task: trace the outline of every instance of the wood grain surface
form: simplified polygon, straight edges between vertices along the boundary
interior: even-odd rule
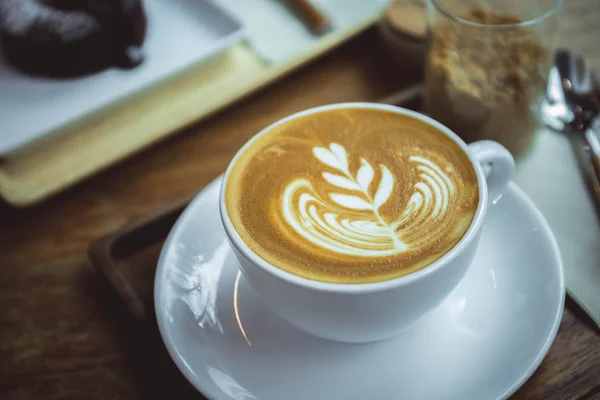
[[[379,51],[377,33],[370,30],[342,47],[265,90],[230,107],[204,122],[194,126],[42,204],[26,210],[16,210],[0,204],[0,399],[202,399],[180,374],[166,353],[152,317],[143,322],[135,321],[86,258],[86,249],[93,240],[193,194],[223,171],[236,150],[258,130],[277,119],[299,110],[327,103],[347,101],[372,101],[419,79],[419,70],[390,68]],[[600,335],[573,304],[569,302],[556,340],[541,367],[516,395],[515,399],[600,399]],[[143,257],[154,263],[157,247]]]

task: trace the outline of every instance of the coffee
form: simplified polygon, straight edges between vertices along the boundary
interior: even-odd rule
[[[235,229],[249,248],[266,261],[281,269],[302,277],[320,281],[338,283],[364,283],[382,281],[406,275],[425,267],[444,255],[460,240],[470,226],[479,202],[479,192],[475,170],[466,154],[454,141],[432,126],[412,117],[375,109],[346,108],[322,111],[290,120],[275,127],[252,142],[238,158],[230,171],[225,190],[225,207]]]

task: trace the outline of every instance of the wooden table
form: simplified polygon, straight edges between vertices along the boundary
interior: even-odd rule
[[[93,240],[194,193],[222,172],[237,149],[256,132],[268,124],[295,111],[322,104],[346,101],[373,101],[418,79],[420,70],[416,67],[395,68],[377,51],[378,39],[375,31],[371,30],[332,53],[261,92],[125,162],[34,208],[19,211],[0,204],[0,266],[0,399],[77,398],[96,399],[201,398],[179,373],[164,349],[153,318],[146,322],[135,322],[87,259],[86,250]],[[600,335],[572,303],[568,302],[558,336],[549,354],[534,376],[516,395],[516,399],[600,399]]]

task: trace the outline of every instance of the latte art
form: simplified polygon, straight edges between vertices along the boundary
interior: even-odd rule
[[[404,275],[424,267],[439,258],[458,242],[470,225],[478,203],[478,190],[475,173],[467,157],[456,144],[442,133],[416,119],[379,110],[349,109],[322,112],[291,121],[261,136],[236,162],[231,172],[226,189],[226,204],[234,226],[246,244],[261,257],[280,268],[301,276],[324,281],[347,283],[380,281]]]
[[[411,155],[408,160],[417,164],[420,180],[409,189],[414,191],[402,213],[394,221],[388,221],[380,215],[379,208],[387,202],[394,189],[403,190],[386,165],[380,165],[379,182],[375,191],[371,190],[376,172],[370,163],[362,157],[360,161],[360,167],[355,177],[349,173],[348,155],[344,147],[333,142],[328,149],[320,147],[313,148],[313,155],[326,166],[337,173],[323,172],[323,179],[331,185],[332,189],[327,198],[321,198],[315,191],[308,180],[300,178],[295,180],[286,187],[282,200],[282,211],[283,217],[293,230],[307,240],[316,245],[335,252],[360,257],[380,257],[394,255],[419,246],[428,237],[420,234],[430,224],[439,225],[449,222],[444,218],[449,203],[455,194],[454,186],[451,180],[441,168],[425,158]],[[363,215],[354,215],[354,211],[367,210],[372,214],[369,219],[361,219]],[[354,194],[339,193],[337,189],[343,189]]]

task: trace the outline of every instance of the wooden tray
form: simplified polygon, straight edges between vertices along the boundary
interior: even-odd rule
[[[269,65],[256,55],[247,43],[240,43],[219,56],[169,79],[164,83],[142,92],[135,97],[113,105],[94,115],[71,126],[60,134],[39,141],[7,157],[0,160],[0,195],[9,203],[15,206],[25,206],[38,202],[192,123],[213,113],[264,86],[347,40],[373,24],[380,16],[379,12],[367,17],[358,25],[331,34],[316,42],[312,49],[281,65]]]

